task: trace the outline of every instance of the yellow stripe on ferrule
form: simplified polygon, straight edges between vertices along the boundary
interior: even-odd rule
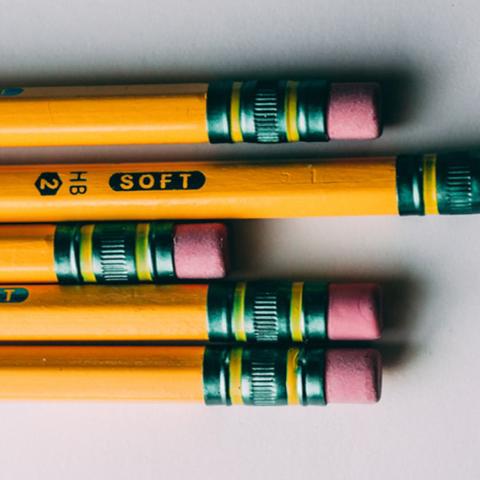
[[[80,245],[79,250],[81,275],[84,282],[89,283],[96,283],[96,278],[94,273],[93,264],[93,260],[92,241],[93,233],[95,226],[94,224],[89,224],[81,227],[80,232]]]
[[[150,223],[139,223],[136,228],[135,258],[136,271],[138,280],[142,282],[149,282],[153,280],[152,275],[152,268],[151,264],[149,243]]]
[[[439,214],[438,206],[437,193],[436,170],[436,166],[437,156],[433,154],[428,154],[423,156],[423,194],[425,215],[434,215]]]
[[[242,348],[233,348],[230,353],[229,372],[229,394],[232,405],[243,405],[242,388]]]
[[[288,81],[286,89],[285,106],[286,134],[288,142],[298,142],[300,138],[297,123],[297,110],[298,98],[297,96],[298,82],[292,81]]]
[[[240,117],[240,103],[242,82],[234,82],[232,89],[231,101],[230,114],[230,122],[231,140],[235,143],[243,142],[243,135],[241,130]]]
[[[290,314],[290,327],[292,340],[295,342],[303,342],[303,329],[304,325],[303,308],[303,282],[293,282],[291,291]]]
[[[297,376],[298,358],[299,352],[297,348],[290,348],[287,353],[286,376],[287,401],[289,405],[296,405],[300,404],[300,399],[298,393]]]
[[[247,340],[245,326],[245,302],[246,286],[246,282],[238,282],[235,288],[234,294],[233,307],[233,328],[235,336],[236,341],[244,342]]]

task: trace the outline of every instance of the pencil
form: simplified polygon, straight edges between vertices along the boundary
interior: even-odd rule
[[[301,81],[250,81],[240,82],[226,81],[198,84],[69,87],[14,87],[0,89],[0,147],[31,146],[108,145],[175,143],[221,143],[244,142],[272,143],[305,141],[362,140],[375,138],[380,135],[381,127],[378,84],[369,83],[333,83],[322,80]]]
[[[382,368],[379,353],[370,349],[349,349],[327,350],[311,347],[286,348],[278,347],[140,347],[104,346],[100,347],[82,346],[0,346],[0,399],[67,400],[144,400],[170,402],[194,402],[209,405],[245,405],[266,406],[289,405],[325,405],[331,403],[375,403],[380,397]]]
[[[75,165],[5,165],[0,168],[0,222],[45,222],[177,219],[232,219],[297,217],[331,215],[388,215],[465,214],[480,212],[480,162],[474,154],[453,153],[436,155],[410,155],[393,157],[331,159],[317,162],[280,163],[253,161],[239,162],[135,163]]]
[[[113,222],[89,224],[66,223],[57,225],[49,224],[0,224],[0,283],[113,283],[166,282],[178,279],[206,279],[223,278],[227,273],[229,264],[228,233],[226,225],[221,223],[130,222]]]
[[[375,284],[345,284],[321,282],[255,281],[251,282],[229,282],[201,284],[161,285],[124,285],[116,286],[94,285],[77,286],[43,285],[17,285],[0,287],[0,341],[183,341],[292,342],[334,340],[365,340],[379,338],[382,326],[381,293]]]

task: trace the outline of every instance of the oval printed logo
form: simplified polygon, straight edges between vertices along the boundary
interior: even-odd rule
[[[4,96],[8,97],[17,96],[23,93],[24,89],[20,87],[8,87],[6,88],[0,88],[0,96]]]
[[[22,287],[5,287],[0,289],[0,303],[20,303],[24,301],[28,298],[29,293],[27,289]]]
[[[169,172],[134,172],[116,173],[111,176],[109,182],[110,187],[115,191],[134,191],[165,190],[196,190],[202,188],[206,181],[205,175],[199,171],[173,171]]]

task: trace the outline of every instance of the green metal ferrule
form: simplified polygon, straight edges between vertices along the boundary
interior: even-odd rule
[[[214,346],[209,346],[205,348],[203,360],[203,382],[204,400],[207,405],[230,405],[229,390],[229,348]]]
[[[78,284],[83,282],[80,271],[79,262],[80,225],[76,224],[57,224],[54,236],[54,257],[55,271],[59,282],[63,284]]]
[[[397,156],[396,174],[398,210],[400,215],[424,215],[423,190],[423,176],[421,156],[410,155],[412,156]]]
[[[457,153],[438,155],[436,172],[437,180],[437,193],[438,209],[440,214],[467,214],[480,213],[480,154],[473,153]]]
[[[449,154],[405,155],[397,157],[396,172],[398,209],[400,215],[461,214],[471,214],[480,212],[480,157],[473,153],[451,153]]]
[[[207,96],[207,120],[209,139],[211,143],[228,143],[237,142],[268,143],[328,141],[326,118],[326,113],[329,91],[329,84],[322,80],[296,81],[284,81],[247,81],[243,82],[219,81],[209,84]]]
[[[299,282],[277,281],[260,282],[226,282],[209,284],[207,302],[209,337],[210,341],[259,343],[268,342],[297,342],[320,341],[327,340],[328,285],[323,282]]]
[[[170,222],[135,223],[131,222],[113,222],[109,223],[85,224],[60,224],[56,226],[54,241],[54,257],[56,274],[59,282],[63,284],[98,283],[131,283],[159,281],[175,277],[173,250],[174,224]]]
[[[251,406],[326,405],[325,386],[325,351],[320,348],[302,347],[298,348],[246,346],[242,347],[231,347],[209,346],[205,350],[203,364],[203,378],[204,400],[207,405],[246,405]]]

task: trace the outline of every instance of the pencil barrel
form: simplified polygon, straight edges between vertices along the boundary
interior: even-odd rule
[[[0,225],[0,284],[19,283],[57,283],[57,273],[55,267],[55,251],[54,244],[56,226],[51,224],[15,225]]]
[[[206,104],[208,84],[186,84],[170,85],[157,85],[94,86],[78,87],[33,87],[0,89],[0,147],[35,146],[128,145],[135,144],[179,143],[208,143]]]
[[[0,399],[60,400],[144,400],[174,402],[203,402],[203,365],[204,347],[94,346],[0,346]]]
[[[24,285],[4,286],[0,287],[0,340],[17,342],[26,341],[46,342],[53,341],[208,341],[207,299],[208,285],[128,285],[116,286],[104,285],[66,286],[50,284],[52,285]]]
[[[398,214],[395,157],[332,159],[319,162],[277,163],[256,161],[236,162],[185,162],[180,166],[174,162],[71,165],[10,165],[0,167],[0,222],[60,222],[173,220],[269,218],[280,218],[331,215],[367,215]]]

